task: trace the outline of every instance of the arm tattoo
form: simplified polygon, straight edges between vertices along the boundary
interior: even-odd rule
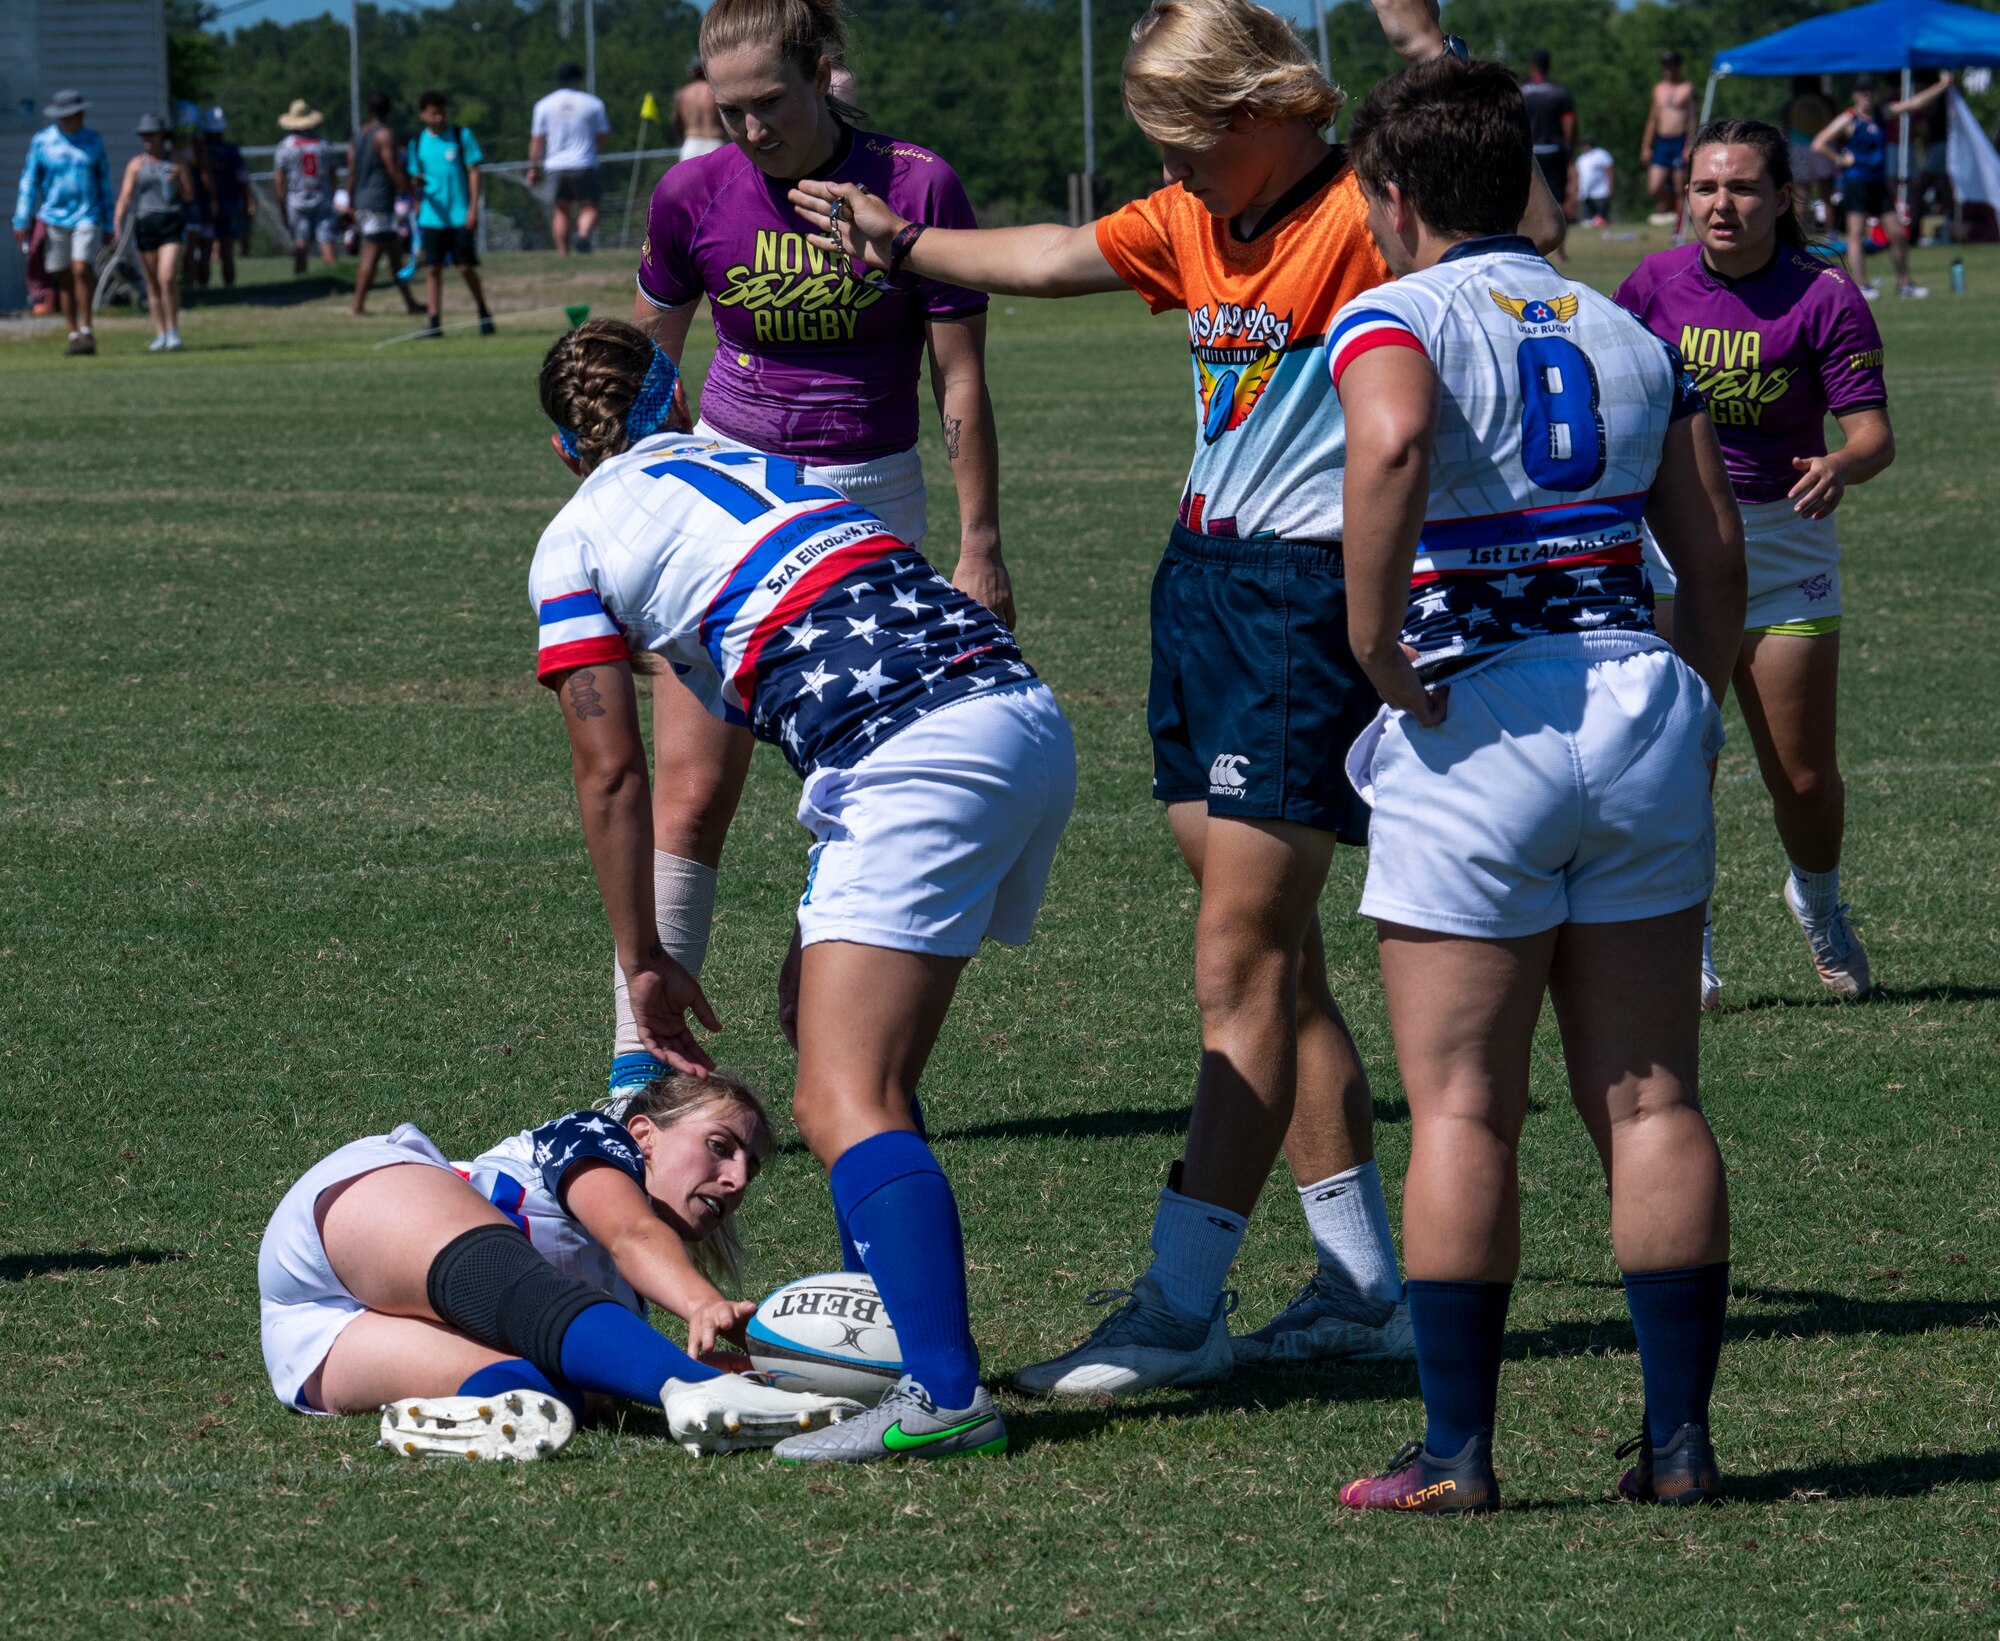
[[[604,716],[606,712],[600,693],[595,685],[593,671],[586,669],[572,674],[567,687],[572,709],[579,721]]]
[[[941,419],[948,460],[954,463],[959,459],[962,428],[962,418],[944,415]]]

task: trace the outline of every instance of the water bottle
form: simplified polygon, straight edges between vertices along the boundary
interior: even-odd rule
[[[1963,295],[1965,291],[1965,274],[1962,256],[1955,256],[1950,268],[1950,287],[1952,295]]]

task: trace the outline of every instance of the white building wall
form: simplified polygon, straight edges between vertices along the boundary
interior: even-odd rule
[[[39,112],[58,89],[75,88],[93,104],[85,122],[103,137],[109,155],[114,196],[125,163],[140,148],[133,130],[140,115],[151,111],[169,118],[166,45],[162,0],[0,0],[0,199],[11,217],[27,147],[34,132],[47,122]],[[9,234],[0,244],[0,312],[20,308],[26,300],[20,255]]]

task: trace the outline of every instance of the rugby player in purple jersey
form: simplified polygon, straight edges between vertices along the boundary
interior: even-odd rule
[[[1744,521],[1749,582],[1746,630],[1733,678],[1790,864],[1783,897],[1803,931],[1821,979],[1838,996],[1862,998],[1871,987],[1869,962],[1839,895],[1845,796],[1836,753],[1836,703],[1842,606],[1839,545],[1833,516],[1848,485],[1874,478],[1895,458],[1879,332],[1862,294],[1838,266],[1814,254],[1796,212],[1790,147],[1778,128],[1756,120],[1723,120],[1705,125],[1694,137],[1687,193],[1696,242],[1647,257],[1617,291],[1614,298],[1680,351],[1709,403]],[[1674,575],[1648,543],[1663,631],[1671,632]],[[1702,1006],[1720,1006],[1711,932],[1704,940]],[[1829,453],[1824,430],[1829,413],[1840,425],[1844,445]]]
[[[696,433],[725,447],[800,461],[812,479],[871,509],[901,541],[920,547],[926,532],[926,497],[918,450],[920,365],[926,350],[960,515],[960,544],[953,584],[1012,625],[1014,601],[999,539],[996,435],[983,364],[987,297],[937,281],[873,281],[814,242],[785,197],[793,181],[818,176],[864,183],[915,221],[970,228],[976,219],[954,171],[928,150],[853,126],[855,111],[829,96],[830,76],[847,49],[841,0],[715,0],[702,22],[701,55],[728,144],[668,170],[652,197],[632,317],[678,367],[699,303],[707,297],[719,342],[703,388]],[[706,952],[720,853],[749,766],[751,735],[713,718],[668,676],[654,685],[656,889],[661,941],[693,973]],[[642,1051],[621,985],[611,1084],[642,1083],[658,1069]]]

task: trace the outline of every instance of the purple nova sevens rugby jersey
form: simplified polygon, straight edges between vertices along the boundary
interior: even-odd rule
[[[1679,351],[1715,422],[1738,501],[1749,506],[1785,498],[1799,477],[1791,461],[1826,454],[1825,417],[1886,405],[1882,342],[1871,311],[1843,270],[1783,244],[1766,270],[1734,281],[1706,267],[1698,243],[1647,256],[1618,289],[1613,299]]]
[[[700,414],[712,427],[753,448],[822,465],[853,464],[908,450],[918,439],[918,373],[928,321],[964,319],[987,310],[985,294],[904,276],[893,289],[866,286],[852,277],[844,259],[812,243],[787,198],[789,183],[765,177],[734,144],[669,169],[653,192],[638,279],[640,293],[661,308],[681,307],[708,295],[719,342],[701,396]],[[847,131],[844,150],[821,176],[867,187],[906,219],[951,228],[978,226],[961,184],[946,162],[921,147],[863,131]]]

